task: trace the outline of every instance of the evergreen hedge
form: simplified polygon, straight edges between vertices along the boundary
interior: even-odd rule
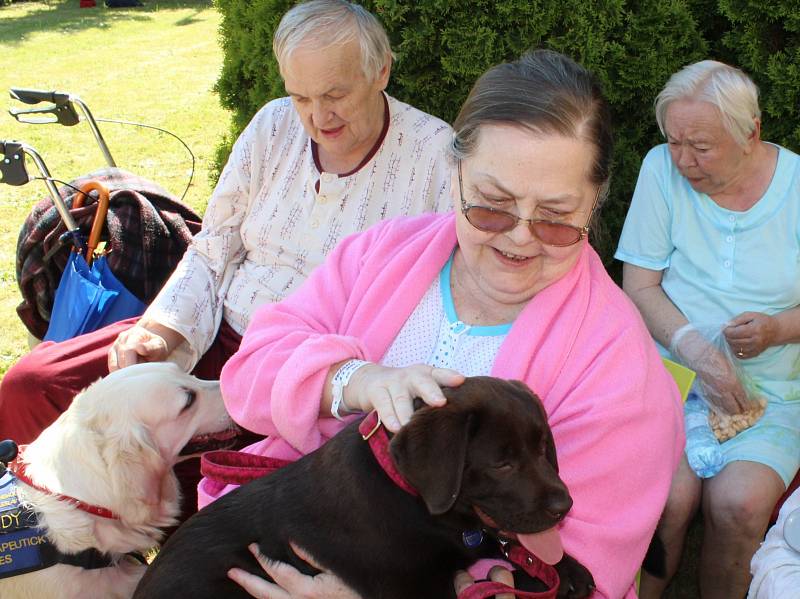
[[[710,57],[740,66],[752,76],[761,89],[764,138],[800,150],[800,17],[796,0],[459,0],[364,0],[364,6],[378,16],[386,28],[397,56],[388,90],[391,95],[451,122],[475,79],[491,65],[516,58],[528,48],[546,47],[565,53],[592,70],[602,82],[615,118],[616,144],[612,190],[602,216],[607,229],[593,240],[613,275],[619,276],[612,257],[642,158],[649,148],[662,141],[654,121],[652,101],[671,73],[688,63]],[[271,50],[271,36],[281,16],[294,2],[286,0],[215,0],[222,15],[221,35],[225,62],[216,88],[224,105],[234,112],[230,135],[219,144],[217,168],[225,162],[231,144],[255,112],[268,100],[285,94]]]

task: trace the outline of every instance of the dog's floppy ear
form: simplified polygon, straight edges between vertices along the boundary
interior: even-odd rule
[[[155,447],[146,429],[138,423],[130,421],[122,423],[107,422],[107,427],[103,434],[98,436],[101,456],[106,464],[112,493],[116,501],[124,501],[125,507],[120,515],[126,520],[133,522],[152,520],[159,512],[162,496],[162,485],[164,477],[168,474],[169,467]]]
[[[467,411],[450,409],[446,407],[425,409],[415,414],[410,422],[395,435],[390,444],[390,452],[399,471],[419,493],[431,514],[436,515],[447,512],[453,505],[460,491],[470,435],[471,414]]]

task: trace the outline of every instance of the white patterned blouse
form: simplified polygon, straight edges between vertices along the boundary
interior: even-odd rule
[[[452,138],[451,128],[441,120],[385,95],[386,114],[384,131],[372,151],[355,171],[343,175],[321,172],[315,144],[305,132],[289,98],[276,99],[263,106],[237,140],[205,213],[202,230],[195,238],[170,279],[144,315],[179,332],[188,340],[169,357],[189,371],[210,346],[223,318],[242,335],[255,309],[265,302],[278,302],[298,286],[343,237],[368,227],[385,218],[451,209],[449,193],[451,167],[444,150]]]

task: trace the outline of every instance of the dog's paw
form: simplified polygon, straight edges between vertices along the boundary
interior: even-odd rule
[[[565,554],[562,560],[555,566],[560,578],[560,583],[557,595],[558,599],[581,599],[590,596],[595,589],[595,585],[593,577],[589,570],[569,555]]]

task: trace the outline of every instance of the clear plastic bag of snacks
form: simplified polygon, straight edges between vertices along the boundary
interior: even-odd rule
[[[721,443],[756,423],[766,409],[766,401],[742,366],[723,334],[728,323],[717,324],[690,324],[681,328],[674,335],[669,349],[676,359],[696,372],[702,399],[707,402],[709,409],[709,424]]]

